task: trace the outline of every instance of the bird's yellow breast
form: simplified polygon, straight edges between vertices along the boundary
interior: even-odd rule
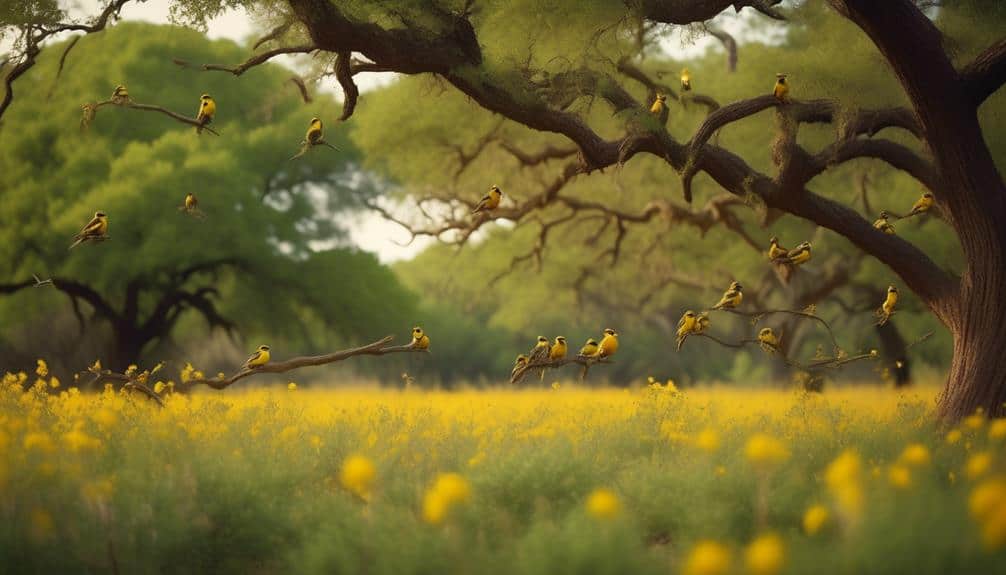
[[[260,350],[257,355],[257,357],[255,357],[248,362],[248,366],[255,367],[263,365],[269,362],[270,358],[270,352],[266,350]]]
[[[599,345],[600,351],[600,355],[605,356],[610,356],[615,354],[618,349],[618,341],[616,336],[609,335],[605,335]]]
[[[550,355],[550,359],[559,359],[564,358],[567,352],[567,347],[565,343],[557,343],[551,348]]]
[[[210,99],[207,99],[202,101],[200,109],[200,114],[204,116],[212,117],[215,113],[216,109],[216,105],[214,100]]]
[[[811,254],[809,250],[804,250],[800,252],[791,256],[791,261],[796,264],[800,264],[807,261],[811,258]]]

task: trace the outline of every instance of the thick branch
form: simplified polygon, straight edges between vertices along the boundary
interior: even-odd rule
[[[960,75],[966,91],[970,96],[974,105],[979,106],[990,96],[1001,88],[1006,81],[1006,38],[1003,38],[978,55],[975,59],[960,70]]]
[[[221,71],[230,73],[236,76],[240,76],[251,68],[258,66],[267,62],[274,57],[285,54],[302,53],[309,53],[319,49],[312,44],[310,45],[303,45],[282,47],[266,51],[252,56],[245,61],[235,66],[230,66],[218,64],[203,64],[197,68],[206,71]],[[177,58],[172,60],[176,65],[187,68],[193,68],[197,67],[186,61]]]
[[[749,7],[771,18],[784,21],[786,17],[774,9],[782,0],[626,0],[627,6],[631,9],[637,10],[641,16],[649,20],[670,24],[685,25],[712,19],[720,13],[732,7],[739,13],[744,7]]]

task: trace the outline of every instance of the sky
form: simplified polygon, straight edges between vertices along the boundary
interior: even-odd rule
[[[416,238],[410,245],[405,245],[410,239],[410,234],[400,226],[374,213],[363,213],[348,222],[350,238],[359,248],[375,253],[384,263],[413,257],[434,240],[424,237]],[[213,39],[230,39],[241,43],[255,35],[257,29],[254,22],[244,11],[230,10],[208,23],[207,35]],[[142,3],[130,2],[124,6],[121,14],[122,20],[134,20],[165,24],[170,22],[170,0],[148,0]],[[679,34],[672,34],[663,44],[664,51],[677,58],[693,56],[711,49],[721,49],[718,41],[708,36],[696,38]],[[717,18],[716,24],[732,34],[740,43],[749,38],[746,21],[750,18],[746,11],[738,16],[729,11]],[[394,81],[394,73],[360,74],[355,79],[365,99],[367,92]],[[74,0],[65,3],[71,7],[71,15],[88,15],[97,13],[102,2],[98,0]],[[294,68],[298,68],[297,56],[280,56],[271,61]],[[319,89],[330,90],[341,98],[340,90],[333,78],[324,81]],[[385,206],[395,211],[395,206]],[[772,38],[758,38],[764,41]]]

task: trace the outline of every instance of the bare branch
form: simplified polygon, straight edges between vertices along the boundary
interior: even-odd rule
[[[304,103],[311,103],[312,99],[305,83],[303,79],[298,76],[291,76],[290,81],[296,85]]]
[[[515,369],[511,374],[510,384],[520,383],[529,371],[533,370],[556,369],[568,365],[579,365],[583,367],[580,379],[584,380],[590,368],[595,365],[600,364],[610,364],[615,362],[608,358],[591,357],[576,355],[557,359],[546,358],[539,360],[529,361],[522,366]]]
[[[281,55],[299,53],[311,53],[319,48],[313,45],[303,45],[282,47],[260,53],[249,58],[245,61],[235,66],[231,66],[216,64],[204,64],[200,66],[193,65],[187,61],[175,58],[171,59],[175,64],[181,67],[186,68],[199,69],[203,71],[221,71],[230,73],[236,76],[240,76],[251,68],[258,66],[267,62],[272,58]]]
[[[705,29],[707,33],[714,37],[722,43],[727,53],[727,68],[729,72],[735,72],[738,60],[738,52],[737,43],[733,36],[723,30],[707,25]]]
[[[429,351],[415,348],[410,345],[398,346],[388,346],[394,337],[390,335],[370,344],[317,356],[302,356],[279,362],[271,362],[253,369],[243,369],[226,378],[198,379],[191,379],[178,386],[179,391],[187,391],[199,385],[204,385],[217,390],[224,389],[245,378],[261,374],[272,373],[283,373],[304,367],[325,365],[361,355],[378,356],[394,353],[410,352],[415,353],[425,353]]]
[[[277,39],[287,32],[292,27],[293,20],[284,22],[257,40],[253,46],[253,50],[257,50],[261,46],[266,43]]]
[[[219,133],[209,126],[200,122],[195,118],[188,117],[169,110],[160,106],[136,103],[131,100],[125,103],[112,100],[107,100],[95,103],[90,103],[82,105],[83,115],[81,121],[81,128],[86,130],[94,120],[97,110],[104,106],[111,105],[118,107],[129,108],[144,111],[154,111],[168,116],[177,121],[199,128],[215,135],[219,136]]]

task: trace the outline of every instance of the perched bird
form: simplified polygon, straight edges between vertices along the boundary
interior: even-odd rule
[[[768,256],[770,260],[774,260],[788,256],[789,250],[781,246],[777,237],[773,236],[769,240],[770,244],[768,252]]]
[[[794,265],[799,265],[811,260],[811,246],[810,242],[802,242],[784,256],[779,257],[776,261],[780,261],[787,262]]]
[[[130,97],[127,90],[125,86],[120,84],[116,86],[113,92],[111,99],[112,103],[120,104],[125,103],[130,101]]]
[[[186,194],[184,201],[184,208],[189,211],[195,210],[198,206],[198,200],[195,195],[191,192]]]
[[[556,360],[565,358],[567,351],[567,345],[566,338],[562,336],[557,336],[550,350],[549,357],[552,360]]]
[[[499,187],[495,185],[490,187],[490,191],[481,199],[471,213],[473,214],[485,211],[490,211],[495,209],[499,206],[503,194]]]
[[[323,126],[322,121],[315,116],[311,121],[305,137],[305,141],[310,144],[314,145],[323,140]]]
[[[599,344],[598,357],[604,358],[613,356],[617,352],[619,344],[617,332],[610,328],[604,329],[604,334]]]
[[[910,213],[906,217],[912,216],[928,212],[934,204],[935,199],[933,193],[929,192],[925,192],[913,205]]]
[[[899,293],[896,287],[892,285],[890,285],[887,290],[886,296],[881,306],[877,311],[878,321],[877,326],[884,326],[895,312],[895,307],[899,298]]]
[[[676,348],[679,352],[687,336],[693,332],[697,324],[697,316],[695,312],[691,310],[687,310],[679,320],[677,328]]]
[[[528,361],[528,357],[523,354],[519,354],[516,358],[511,374],[510,382],[513,384],[519,382],[523,377],[524,365],[525,367]]]
[[[68,247],[71,249],[84,242],[94,240],[100,240],[105,239],[107,235],[108,225],[107,215],[103,211],[98,211],[87,225],[84,226],[78,234],[74,236],[74,242]]]
[[[662,94],[657,94],[655,99],[650,109],[651,114],[657,117],[658,121],[663,125],[666,124],[669,114],[669,110],[666,104],[666,95]]]
[[[757,337],[760,346],[765,353],[773,354],[777,352],[779,347],[779,341],[773,331],[769,326],[760,330]]]
[[[270,361],[270,349],[268,345],[260,345],[255,353],[252,354],[246,361],[243,367],[246,369],[255,369],[264,365]]]
[[[743,300],[742,286],[737,281],[733,281],[725,292],[717,304],[713,306],[713,309],[729,309],[736,308]]]
[[[216,111],[216,104],[212,97],[208,94],[203,94],[200,99],[200,104],[198,113],[196,119],[199,124],[196,129],[197,133],[201,133],[203,127],[211,123]]]
[[[776,99],[782,102],[787,102],[789,98],[789,86],[786,80],[788,74],[781,73],[777,73],[776,76],[777,79],[775,84],[773,93]]]
[[[412,340],[409,346],[416,349],[426,350],[429,348],[430,342],[429,336],[425,334],[423,329],[419,326],[415,326],[412,331]]]
[[[708,329],[711,323],[708,312],[701,312],[696,319],[695,325],[692,330],[692,333],[697,334],[701,333]]]
[[[881,211],[877,220],[873,223],[873,227],[886,234],[892,235],[895,234],[894,226],[888,221],[890,216],[887,211]]]
[[[681,72],[680,76],[681,88],[684,91],[691,91],[690,71],[685,67]]]
[[[528,363],[540,363],[545,361],[549,358],[551,349],[548,339],[544,336],[538,336],[536,344],[531,350],[528,355]],[[544,368],[537,368],[541,379],[543,380]]]
[[[580,350],[578,354],[579,357],[592,357],[596,356],[598,352],[599,346],[598,342],[594,338],[589,338],[584,345]]]

